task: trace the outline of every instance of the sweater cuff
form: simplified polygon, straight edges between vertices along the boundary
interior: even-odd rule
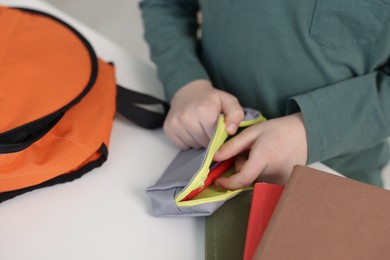
[[[309,163],[317,161],[322,161],[340,155],[361,151],[374,146],[382,142],[389,136],[390,130],[389,118],[390,119],[388,96],[390,95],[388,77],[382,73],[376,72],[361,76],[356,77],[320,88],[290,98],[286,112],[290,113],[299,109],[303,115],[307,136],[309,156]]]
[[[191,71],[187,70],[183,71],[179,71],[168,80],[166,82],[164,85],[166,100],[171,101],[171,100],[177,91],[187,84],[195,80],[204,79],[204,80],[208,80],[210,81],[209,77],[207,73],[204,69],[195,68]]]
[[[323,158],[326,147],[326,142],[324,136],[322,124],[320,115],[318,107],[314,98],[308,93],[297,96],[293,97],[288,100],[287,107],[287,114],[291,114],[300,111],[303,115],[306,132],[307,141],[308,149],[308,159],[307,164],[313,163],[319,161]]]

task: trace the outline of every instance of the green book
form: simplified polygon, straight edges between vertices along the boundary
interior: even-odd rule
[[[245,244],[246,232],[252,196],[252,192],[248,191],[237,196],[229,200],[214,213],[213,215],[206,217],[205,226],[205,260],[241,260],[243,257]]]

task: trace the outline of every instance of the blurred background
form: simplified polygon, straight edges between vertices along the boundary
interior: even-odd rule
[[[143,39],[143,29],[141,17],[141,13],[138,7],[140,0],[55,0],[43,0],[64,11],[68,14],[87,25],[91,28],[115,42],[118,45],[130,52],[131,52],[143,60],[150,63],[149,58],[148,49],[146,44]]]

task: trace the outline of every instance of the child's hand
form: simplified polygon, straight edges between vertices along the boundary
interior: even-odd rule
[[[171,108],[164,123],[164,130],[169,139],[179,147],[183,149],[194,148],[199,148],[207,146],[212,136],[217,119],[220,113],[225,114],[225,121],[227,128],[227,132],[232,135],[236,132],[239,124],[244,119],[244,113],[236,97],[223,91],[213,88],[210,82],[205,80],[197,80],[188,84],[182,88],[176,93],[171,102]]]
[[[288,178],[294,165],[300,164],[303,165],[307,163],[307,148],[306,133],[301,113],[297,113],[291,115],[271,120],[249,127],[222,145],[220,149],[214,157],[215,161],[222,161],[237,155],[235,167],[236,173],[232,176],[228,178],[220,178],[216,180],[216,184],[231,190],[245,187],[251,184],[256,180],[266,181],[271,183],[284,184]]]

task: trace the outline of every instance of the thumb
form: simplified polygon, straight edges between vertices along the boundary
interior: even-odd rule
[[[221,98],[221,109],[225,116],[225,120],[226,130],[229,135],[231,135],[235,134],[241,121],[244,119],[244,112],[237,98],[231,95],[226,93],[226,95],[222,95]]]

